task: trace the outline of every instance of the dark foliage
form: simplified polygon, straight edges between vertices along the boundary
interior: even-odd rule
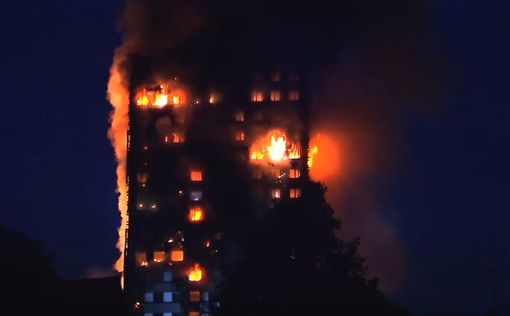
[[[301,199],[282,201],[277,205],[247,233],[245,240],[247,250],[240,265],[227,271],[227,279],[223,293],[221,315],[319,315],[409,315],[407,311],[392,305],[384,295],[377,289],[377,281],[366,277],[364,261],[357,253],[358,240],[347,242],[339,240],[335,237],[335,231],[341,224],[332,217],[333,211],[325,199],[323,185],[310,182],[303,187],[303,194]]]

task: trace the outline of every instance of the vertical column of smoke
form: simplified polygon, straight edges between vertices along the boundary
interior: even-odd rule
[[[122,66],[126,59],[125,51],[122,47],[116,50],[110,72],[110,78],[108,84],[108,98],[114,109],[111,116],[111,126],[108,132],[108,136],[114,149],[116,158],[118,163],[116,171],[117,179],[117,191],[119,195],[118,207],[121,215],[121,223],[118,230],[119,238],[117,243],[117,247],[121,253],[115,264],[115,269],[120,272],[123,272],[124,258],[125,234],[127,227],[128,215],[127,217],[128,198],[126,175],[127,141],[129,102],[129,88],[125,78],[127,78],[125,70]]]

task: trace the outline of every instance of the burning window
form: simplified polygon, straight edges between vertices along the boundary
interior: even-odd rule
[[[184,251],[181,249],[175,249],[170,252],[171,261],[174,262],[182,262],[184,259]]]
[[[300,99],[300,92],[297,90],[291,90],[289,93],[289,100],[294,101],[296,101]]]
[[[192,222],[199,222],[203,221],[204,217],[204,210],[199,206],[195,206],[189,210],[189,220]]]
[[[163,302],[173,302],[173,293],[171,292],[163,292]]]
[[[238,111],[237,113],[236,111],[235,117],[235,121],[238,122],[244,122],[244,112],[242,111]]]
[[[184,134],[181,132],[176,132],[172,133],[172,142],[175,143],[183,143],[184,141]]]
[[[218,94],[216,93],[211,93],[209,97],[209,103],[211,104],[215,104],[219,102],[220,98]]]
[[[301,197],[301,190],[297,188],[294,188],[290,189],[289,195],[291,199],[296,199]]]
[[[191,191],[190,194],[190,200],[194,201],[196,202],[201,201],[203,196],[202,191]]]
[[[245,140],[245,133],[243,131],[240,131],[236,132],[235,136],[235,140],[240,142]]]
[[[264,93],[261,91],[253,91],[252,94],[252,101],[255,102],[262,102],[264,99]]]
[[[281,190],[279,189],[274,189],[271,191],[271,195],[273,199],[280,199],[281,197]]]
[[[200,171],[192,170],[190,174],[191,181],[196,182],[201,182],[203,179],[202,172]]]
[[[281,92],[278,90],[272,90],[270,94],[270,100],[274,102],[279,101],[280,101],[281,97]]]
[[[154,302],[154,293],[152,292],[146,292],[144,296],[144,300],[146,303],[150,303]]]
[[[159,263],[165,261],[165,252],[163,251],[155,251],[154,254],[153,261]]]
[[[148,266],[148,264],[146,252],[136,252],[135,257],[136,265],[140,267],[144,267]]]
[[[189,281],[196,282],[201,281],[203,277],[203,272],[199,264],[198,263],[194,265],[194,266],[188,273],[188,277]]]
[[[298,169],[290,169],[290,173],[289,177],[293,179],[300,178],[301,174],[300,175],[300,170]]]
[[[182,100],[180,96],[175,95],[174,97],[173,95],[172,102],[174,105],[178,105],[182,104]]]
[[[200,302],[200,291],[190,291],[189,294],[189,301],[192,302]]]
[[[271,81],[275,82],[279,82],[281,80],[281,76],[279,72],[273,72],[271,75],[270,80],[271,78]]]
[[[196,311],[190,311],[188,314],[188,316],[200,316],[200,313]]]

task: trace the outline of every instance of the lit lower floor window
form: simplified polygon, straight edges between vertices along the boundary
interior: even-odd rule
[[[289,195],[291,199],[296,199],[301,197],[301,190],[296,188],[292,188],[294,189],[290,189]]]

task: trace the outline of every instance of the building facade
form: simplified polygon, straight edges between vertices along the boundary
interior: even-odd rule
[[[221,304],[221,284],[226,281],[221,267],[234,263],[239,250],[229,237],[239,236],[250,222],[256,220],[282,199],[300,199],[302,181],[308,181],[308,145],[307,100],[303,78],[294,71],[286,69],[270,69],[242,79],[232,89],[224,85],[196,84],[183,78],[169,76],[159,80],[135,74],[131,82],[128,145],[127,181],[128,185],[128,214],[129,218],[125,252],[125,290],[134,315],[146,316],[211,315]]]

